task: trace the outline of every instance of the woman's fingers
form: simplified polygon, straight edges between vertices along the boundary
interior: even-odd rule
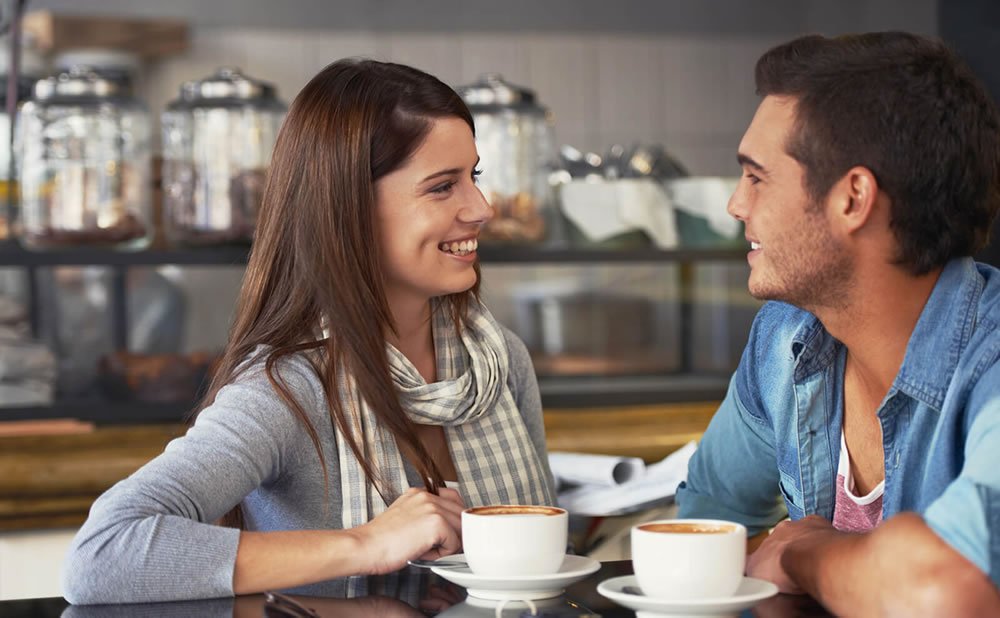
[[[459,492],[451,488],[443,487],[438,489],[438,496],[444,499],[452,502],[458,505],[463,509],[465,508],[464,503]]]
[[[382,556],[376,561],[375,572],[388,572],[402,567],[408,559],[419,558],[433,559],[459,551],[461,547],[461,516],[462,506],[460,497],[456,495],[437,496],[423,490],[411,489],[405,492],[391,504],[388,509],[364,526],[374,556]]]

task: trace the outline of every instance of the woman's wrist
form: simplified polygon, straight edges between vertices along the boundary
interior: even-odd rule
[[[341,538],[337,552],[343,556],[347,556],[352,570],[351,575],[374,575],[383,574],[379,566],[385,563],[382,550],[378,546],[376,540],[370,533],[370,528],[367,523],[354,528],[337,531],[334,533]]]

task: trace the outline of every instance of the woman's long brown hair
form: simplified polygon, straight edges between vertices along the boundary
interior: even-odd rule
[[[393,436],[402,454],[413,463],[431,492],[443,485],[443,476],[418,438],[414,423],[406,416],[391,378],[385,347],[385,335],[394,328],[385,294],[375,215],[375,182],[404,164],[425,139],[434,118],[460,117],[474,130],[472,115],[460,97],[449,87],[431,75],[403,65],[366,60],[341,60],[326,67],[303,88],[292,104],[277,137],[253,244],[227,346],[209,388],[194,415],[213,403],[220,389],[236,379],[259,344],[267,346],[251,361],[265,360],[266,375],[277,393],[305,427],[328,479],[320,432],[276,369],[282,357],[305,352],[324,387],[329,414],[338,430],[343,433],[366,474],[385,497],[385,488],[350,427],[354,410],[345,409],[339,396],[337,375],[348,371],[381,427]],[[478,295],[479,267],[474,288],[446,299],[458,328],[472,294]],[[239,504],[221,522],[226,525],[244,527]],[[327,324],[328,338],[316,338],[321,322]]]

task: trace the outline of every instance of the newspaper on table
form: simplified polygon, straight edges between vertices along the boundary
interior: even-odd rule
[[[558,483],[577,483],[559,491],[558,504],[573,515],[598,516],[620,515],[671,503],[677,487],[686,477],[688,462],[696,449],[696,443],[692,441],[657,463],[646,466],[640,459],[634,458],[568,453],[550,453],[550,465]]]

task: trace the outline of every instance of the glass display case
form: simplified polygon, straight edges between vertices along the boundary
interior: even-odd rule
[[[657,250],[557,249],[537,247],[496,246],[481,249],[484,300],[498,319],[523,338],[533,358],[545,408],[591,407],[721,400],[742,351],[752,319],[759,305],[746,291],[748,269],[742,249]],[[0,266],[27,271],[30,282],[24,294],[33,330],[55,355],[59,369],[55,402],[48,406],[0,407],[2,419],[71,417],[108,423],[177,422],[189,411],[226,340],[229,322],[242,278],[247,248],[231,247],[152,250],[130,253],[86,248],[40,253],[14,248],[0,249]]]

